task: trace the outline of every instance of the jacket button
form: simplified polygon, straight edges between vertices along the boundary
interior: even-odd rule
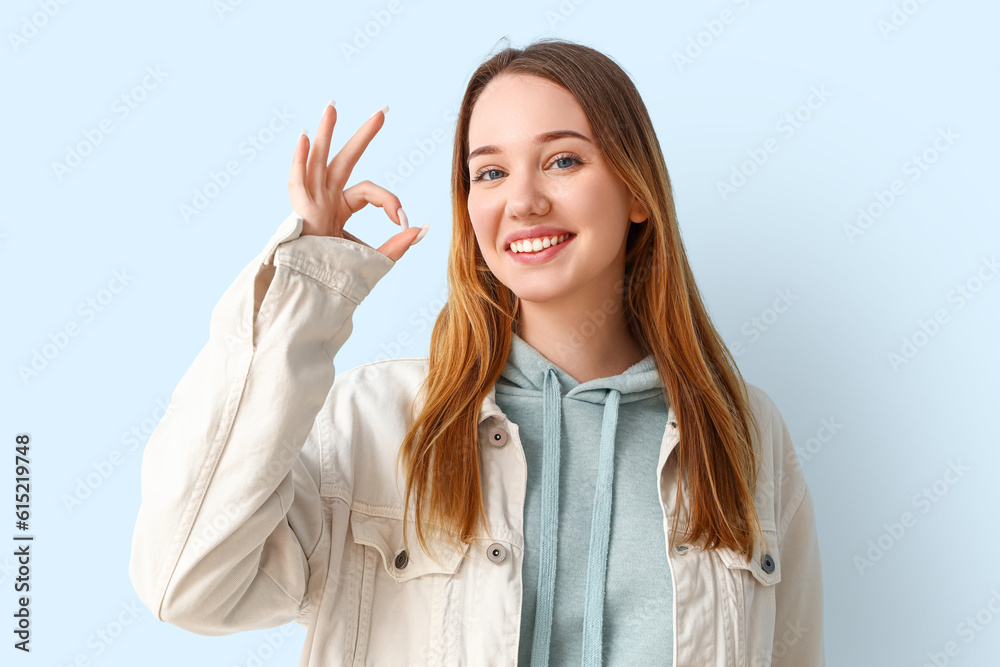
[[[399,552],[396,556],[394,562],[396,568],[401,569],[405,568],[408,562],[408,555],[405,549]]]
[[[500,563],[505,559],[507,552],[506,548],[501,543],[492,543],[487,549],[488,558],[495,563]]]
[[[765,553],[762,559],[762,567],[766,573],[771,573],[774,571],[775,565],[773,558],[768,554]]]
[[[496,447],[503,447],[508,441],[508,434],[506,430],[499,426],[495,426],[490,430],[488,438],[490,443]]]

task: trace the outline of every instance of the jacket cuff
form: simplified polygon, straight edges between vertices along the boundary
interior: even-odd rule
[[[300,237],[303,223],[303,218],[293,211],[281,224],[275,233],[270,239],[261,256],[262,264],[266,265],[271,264],[278,245],[280,244]]]
[[[395,261],[351,235],[347,238],[311,235],[301,236],[303,218],[293,212],[284,221],[269,242],[263,254],[262,264],[283,265],[309,276],[341,294],[354,303],[359,304],[371,291],[377,283],[395,265]]]

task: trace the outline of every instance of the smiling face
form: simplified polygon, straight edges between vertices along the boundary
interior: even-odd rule
[[[522,74],[501,74],[485,87],[472,110],[469,126],[470,171],[469,213],[481,252],[494,275],[524,302],[544,302],[558,299],[590,306],[614,294],[614,286],[624,275],[625,245],[629,224],[646,220],[646,210],[606,161],[581,106],[567,89],[540,77]],[[536,239],[533,248],[547,248],[538,253],[515,253],[508,243],[510,237]],[[567,236],[566,240],[549,248],[550,238]]]

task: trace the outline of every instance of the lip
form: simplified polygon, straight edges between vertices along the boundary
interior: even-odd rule
[[[527,238],[559,236],[568,233],[572,233],[568,230],[548,225],[540,225],[515,231],[511,233],[505,238],[504,245],[504,250],[509,251],[511,243],[517,241]]]
[[[505,252],[510,256],[513,261],[522,264],[535,264],[544,263],[561,251],[576,238],[576,234],[570,233],[570,236],[563,242],[540,251],[536,253],[517,253],[511,250],[509,246]]]

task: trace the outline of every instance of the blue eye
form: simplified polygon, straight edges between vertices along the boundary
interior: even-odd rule
[[[571,153],[565,153],[556,157],[553,164],[565,161],[569,161],[578,165],[584,164],[584,162],[578,155]],[[572,164],[566,165],[563,169],[575,166]]]
[[[493,168],[485,168],[480,170],[476,174],[476,178],[472,179],[473,182],[483,180],[491,181],[497,179],[489,178],[484,178],[485,175],[494,172],[498,172],[503,173],[502,170],[497,169]]]
[[[567,169],[577,164],[583,164],[583,160],[575,154],[567,153],[556,157],[551,164],[555,165],[568,160],[571,164],[565,164],[558,169],[562,170]],[[482,180],[489,181],[498,180],[498,178],[485,178],[485,176],[494,172],[505,173],[501,170],[491,167],[486,167],[476,172],[475,178],[471,179],[473,183]]]

